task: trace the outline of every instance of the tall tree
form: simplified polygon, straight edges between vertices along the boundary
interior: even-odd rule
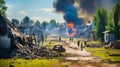
[[[0,13],[5,16],[6,16],[6,12],[7,8],[5,5],[5,1],[4,0],[0,0]]]
[[[47,26],[48,28],[49,23],[45,21],[43,21],[43,23],[41,25],[44,32],[46,32]]]
[[[35,24],[35,25],[40,27],[40,25],[41,25],[39,21],[37,20]]]
[[[59,27],[60,25],[60,23],[58,21],[56,24],[56,27]]]
[[[107,11],[103,8],[99,8],[94,16],[94,20],[93,20],[95,24],[95,29],[96,37],[97,37],[102,41],[105,39],[103,38],[104,36],[103,32],[105,31],[105,27],[107,23],[108,16],[107,15]]]
[[[107,23],[106,30],[110,31],[112,33],[116,32],[115,31],[115,27],[113,18],[113,14],[112,11],[108,17],[108,22]]]
[[[30,21],[30,18],[27,16],[26,15],[23,19],[23,23],[29,25]]]
[[[50,30],[51,30],[56,27],[56,21],[57,20],[53,19],[50,21]]]
[[[15,27],[16,27],[20,24],[19,23],[18,19],[12,19],[12,22]]]
[[[31,20],[29,21],[29,25],[31,25],[35,23],[33,22],[35,21]]]
[[[116,3],[116,4],[113,9],[112,11],[113,13],[113,17],[115,28],[115,35],[116,39],[120,39],[120,2]]]

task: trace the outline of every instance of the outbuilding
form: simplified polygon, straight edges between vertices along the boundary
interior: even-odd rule
[[[111,41],[115,40],[114,34],[109,31],[105,31],[103,32],[104,34],[104,42],[107,43],[111,42]]]

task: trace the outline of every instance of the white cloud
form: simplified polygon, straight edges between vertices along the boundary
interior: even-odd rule
[[[23,15],[27,15],[29,13],[25,11],[19,11],[18,14]]]
[[[8,4],[5,5],[9,8],[12,8],[12,5]]]
[[[6,12],[8,16],[11,16],[12,14],[12,12],[7,12],[9,11]]]
[[[51,13],[55,10],[52,8],[37,8],[36,11],[41,12]]]
[[[34,21],[40,20],[38,21],[42,22],[45,21],[49,22],[51,20],[47,18],[43,18],[38,16],[33,16],[29,18],[32,19]]]

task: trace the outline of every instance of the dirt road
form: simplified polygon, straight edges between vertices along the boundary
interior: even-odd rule
[[[75,44],[71,42],[66,41],[66,45],[64,45],[64,46],[66,50],[67,56],[66,55],[64,61],[67,66],[68,67],[120,67],[119,65],[105,62],[101,59],[98,57],[93,57],[89,52],[84,49],[83,50],[82,52],[79,47]],[[60,42],[59,44],[61,44]]]

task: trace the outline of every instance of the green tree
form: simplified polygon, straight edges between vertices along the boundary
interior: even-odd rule
[[[35,21],[31,20],[29,21],[29,25],[31,25],[35,23],[33,22]]]
[[[112,11],[108,17],[108,22],[107,23],[106,30],[110,31],[112,33],[116,32],[115,31],[115,27],[113,18],[113,14]]]
[[[56,27],[57,24],[55,19],[52,19],[50,22],[50,30],[51,30]]]
[[[5,1],[4,0],[0,0],[0,13],[5,16],[6,16],[6,12],[7,8],[5,4]]]
[[[103,8],[99,8],[94,16],[94,19],[93,20],[95,24],[95,31],[96,37],[102,41],[104,40],[104,36],[103,32],[105,31],[105,27],[107,24],[108,16],[107,15],[107,11]]]
[[[12,22],[15,27],[16,27],[20,24],[19,23],[18,19],[12,19]]]
[[[23,19],[23,23],[27,25],[29,25],[30,21],[30,18],[27,16],[26,15]]]
[[[120,2],[116,3],[116,4],[113,9],[112,11],[113,15],[113,17],[115,28],[115,35],[116,39],[120,39]]]
[[[58,21],[56,24],[56,27],[59,27],[60,25],[60,23]]]
[[[40,25],[41,25],[39,21],[37,20],[35,24],[36,25],[40,27]]]
[[[48,22],[44,21],[43,22],[41,25],[44,32],[45,32],[49,24]]]

